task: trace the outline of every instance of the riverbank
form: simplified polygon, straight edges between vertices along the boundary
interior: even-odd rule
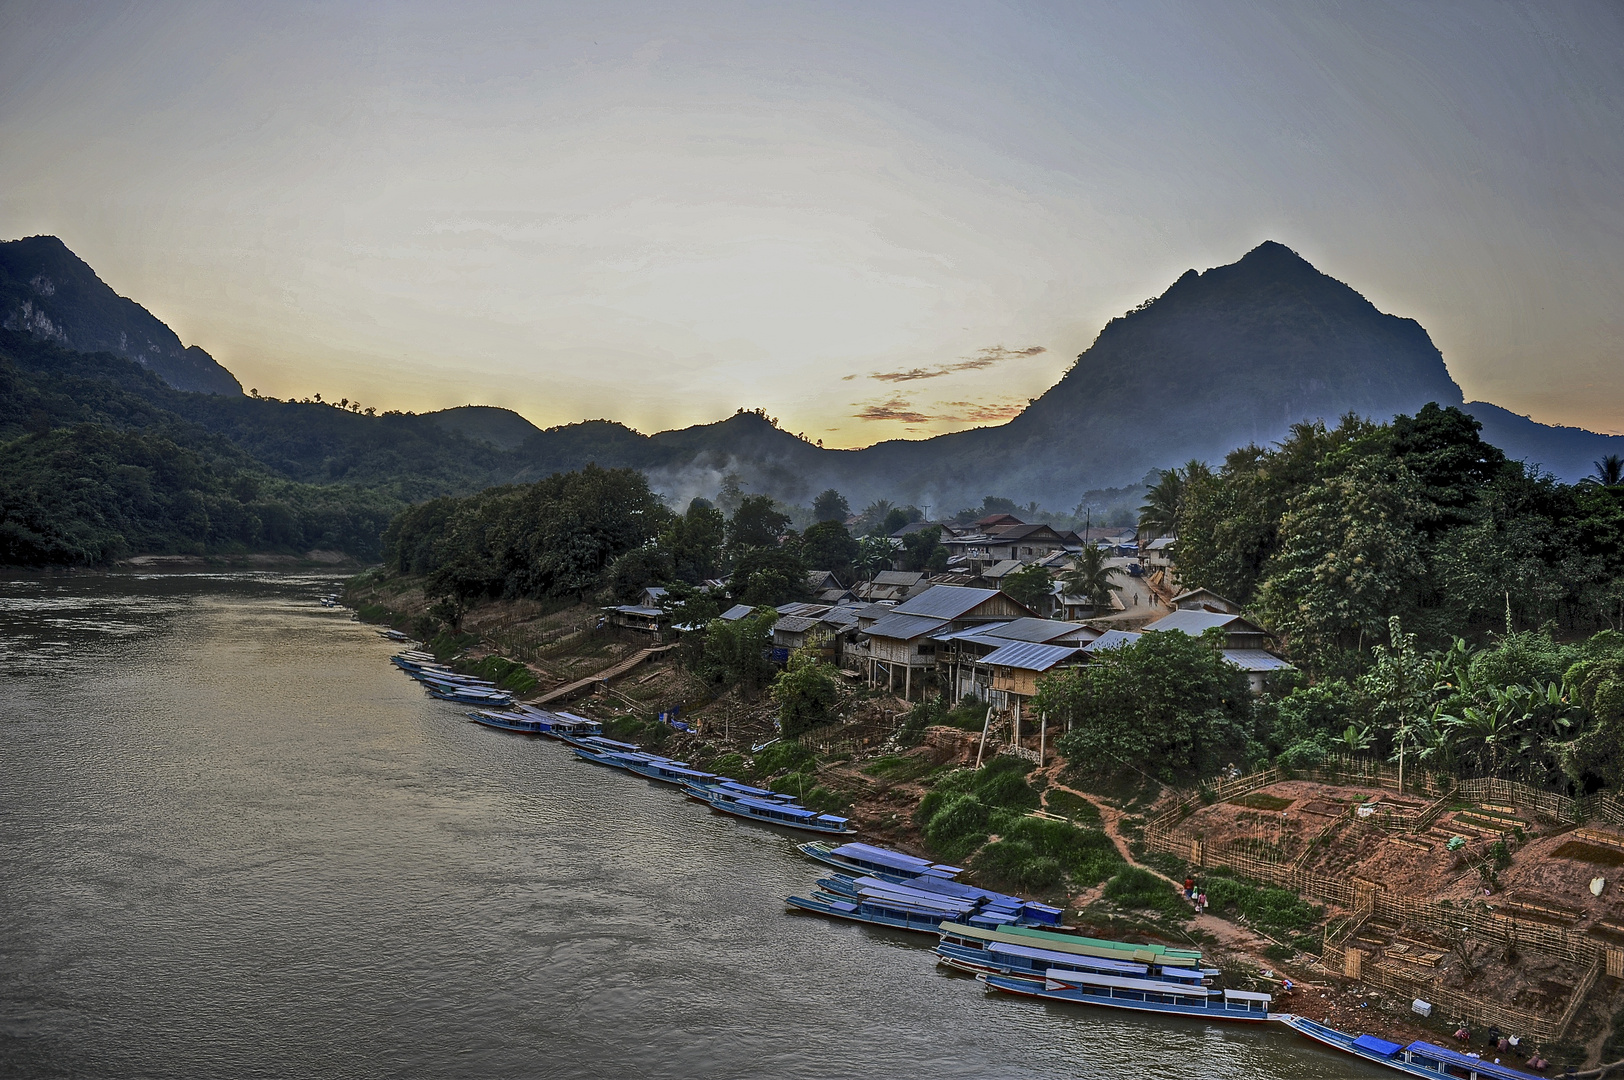
[[[1051,755],[1039,768],[999,755],[997,772],[1018,774],[990,793],[967,781],[981,751],[979,732],[945,725],[923,729],[916,746],[901,745],[896,735],[910,704],[851,684],[843,688],[838,723],[812,730],[795,746],[773,745],[775,707],[766,700],[745,701],[732,692],[716,696],[683,667],[680,647],[567,704],[567,708],[602,721],[613,736],[742,780],[798,794],[809,806],[850,815],[866,839],[922,856],[958,863],[986,886],[1021,892],[1065,908],[1069,921],[1101,936],[1203,947],[1236,983],[1280,994],[1277,1007],[1352,1030],[1400,1041],[1447,1041],[1459,1020],[1440,1009],[1429,1019],[1412,1014],[1408,997],[1362,985],[1319,963],[1326,926],[1349,912],[1305,903],[1284,889],[1269,888],[1219,869],[1193,870],[1176,858],[1145,849],[1145,823],[1167,806],[1170,795],[1149,781],[1102,786]],[[490,678],[511,664],[530,699],[619,664],[650,643],[645,637],[603,627],[593,607],[519,601],[480,605],[464,613],[456,634],[437,625],[416,582],[372,576],[352,585],[350,600],[364,616],[428,637],[440,654]],[[1609,1026],[1598,1001],[1560,1047],[1545,1047],[1556,1060],[1596,1060]],[[931,828],[930,808],[945,798],[981,799],[984,832],[950,836]],[[1109,857],[1083,859],[1042,848],[1044,821],[1068,825],[1067,844],[1108,849]],[[1197,917],[1177,891],[1186,874],[1192,874],[1212,899],[1212,910]],[[1066,863],[1066,874],[1048,875],[1032,870],[1054,855]],[[658,717],[676,715],[691,731],[677,731]],[[1227,807],[1232,816],[1256,815],[1257,806]],[[1297,989],[1280,995],[1287,978]]]

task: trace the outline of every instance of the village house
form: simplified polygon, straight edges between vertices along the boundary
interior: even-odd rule
[[[1176,541],[1175,537],[1163,536],[1154,539],[1143,546],[1139,553],[1145,572],[1150,573],[1160,571],[1171,586],[1176,579],[1175,551]]]
[[[1267,631],[1242,615],[1202,608],[1180,608],[1143,627],[1146,632],[1180,631],[1198,638],[1209,629],[1217,628],[1225,633],[1222,651],[1225,661],[1247,673],[1249,686],[1255,695],[1264,692],[1266,676],[1275,672],[1294,670],[1292,665],[1272,652],[1273,638]],[[1086,651],[1096,654],[1138,639],[1140,633],[1113,631],[1089,644]],[[1228,606],[1235,606],[1221,597],[1216,598]]]
[[[617,606],[606,609],[607,621],[611,626],[659,636],[668,620],[666,614],[661,605],[668,591],[660,587],[644,588],[635,604]]]
[[[808,573],[806,581],[807,589],[819,603],[831,606],[849,602],[857,597],[841,583],[831,571],[814,571]]]
[[[1038,681],[1040,677],[1062,667],[1075,666],[1085,661],[1086,655],[1079,644],[1049,644],[1026,642],[1012,642],[985,657],[982,662],[991,672],[991,683],[988,700],[993,707],[1011,711],[1018,731],[1022,715],[1038,692]]]
[[[905,699],[912,699],[916,683],[922,692],[937,667],[935,634],[1035,615],[1030,610],[997,590],[944,585],[934,586],[891,609],[885,616],[861,627],[867,643],[865,675],[870,686],[882,685],[889,691],[901,690]]]
[[[986,657],[1013,643],[1051,644],[1078,648],[1101,635],[1101,631],[1082,624],[1027,616],[1004,622],[975,625],[965,629],[943,632],[936,636],[938,673],[953,702],[968,696],[994,703],[994,673]]]
[[[899,602],[924,591],[930,587],[923,572],[886,570],[877,573],[872,581],[859,583],[853,590],[856,599],[868,602],[892,601]]]

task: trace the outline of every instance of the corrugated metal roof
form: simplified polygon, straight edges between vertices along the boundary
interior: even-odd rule
[[[924,580],[925,575],[921,572],[909,572],[889,570],[879,572],[873,579],[873,583],[877,585],[906,586],[911,586]]]
[[[932,587],[894,608],[898,614],[917,615],[951,620],[959,617],[984,602],[998,595],[998,591],[962,586],[940,585]]]
[[[990,633],[995,628],[1008,625],[1004,623],[985,623],[958,630],[946,630],[933,636],[937,641],[966,640]],[[988,642],[996,648],[1008,642]]]
[[[1004,666],[1024,670],[1045,671],[1066,660],[1078,656],[1082,650],[1075,646],[1059,646],[1028,642],[1017,642],[1001,647],[978,662],[990,666]]]
[[[720,618],[727,621],[735,621],[743,618],[751,614],[755,609],[749,605],[741,604],[737,604],[724,611],[720,616]]]
[[[816,617],[799,616],[789,615],[779,619],[772,627],[772,632],[802,633],[818,625],[821,620]]]
[[[853,606],[842,606],[833,608],[822,616],[822,622],[843,626],[855,625],[858,620],[858,609]]]
[[[1098,638],[1084,646],[1084,651],[1092,653],[1106,651],[1134,643],[1141,637],[1140,633],[1113,629],[1105,632]]]
[[[1032,642],[1051,642],[1058,638],[1090,629],[1082,624],[1030,617],[1022,617],[995,628],[984,626],[975,628],[977,633],[985,636]]]
[[[1239,650],[1224,650],[1223,655],[1230,664],[1249,672],[1261,672],[1287,670],[1295,670],[1289,662],[1263,650]]]
[[[652,617],[657,617],[665,614],[662,608],[633,605],[622,605],[612,609],[618,612],[626,614],[634,614]]]
[[[1020,559],[1005,559],[982,571],[982,576],[992,580],[997,580],[1008,574],[1022,569],[1025,565]]]
[[[866,632],[871,637],[877,636],[905,640],[914,640],[946,625],[948,620],[893,612],[872,625]]]
[[[1227,628],[1237,622],[1247,622],[1239,615],[1201,610],[1179,609],[1144,627],[1145,631],[1182,631],[1193,636],[1199,636],[1208,628]],[[1255,632],[1261,632],[1260,628]]]

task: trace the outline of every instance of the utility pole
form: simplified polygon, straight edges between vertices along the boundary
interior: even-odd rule
[[[1046,746],[1046,712],[1040,714],[1040,737],[1039,768],[1043,768]]]
[[[976,769],[980,769],[988,735],[990,724],[994,711],[994,709],[989,705],[984,722],[984,726],[976,761]]]

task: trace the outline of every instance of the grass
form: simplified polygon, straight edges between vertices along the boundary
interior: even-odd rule
[[[1068,818],[1076,822],[1087,824],[1098,824],[1101,820],[1098,809],[1089,801],[1069,791],[1056,789],[1045,792],[1043,799],[1044,808],[1048,811]]]
[[[1277,796],[1269,795],[1259,792],[1255,792],[1250,794],[1227,800],[1230,804],[1262,811],[1280,811],[1291,805],[1296,800]]]
[[[1118,906],[1127,910],[1152,911],[1170,917],[1182,917],[1189,914],[1188,906],[1168,883],[1149,871],[1138,867],[1128,867],[1111,878],[1105,885],[1104,896]]]
[[[861,769],[863,773],[877,778],[894,782],[905,782],[920,779],[939,768],[927,758],[907,755],[888,755],[877,759]]]
[[[1209,907],[1218,913],[1236,912],[1257,927],[1282,933],[1305,930],[1323,918],[1323,908],[1306,901],[1290,890],[1259,885],[1224,876],[1205,875],[1201,887],[1208,897]]]

